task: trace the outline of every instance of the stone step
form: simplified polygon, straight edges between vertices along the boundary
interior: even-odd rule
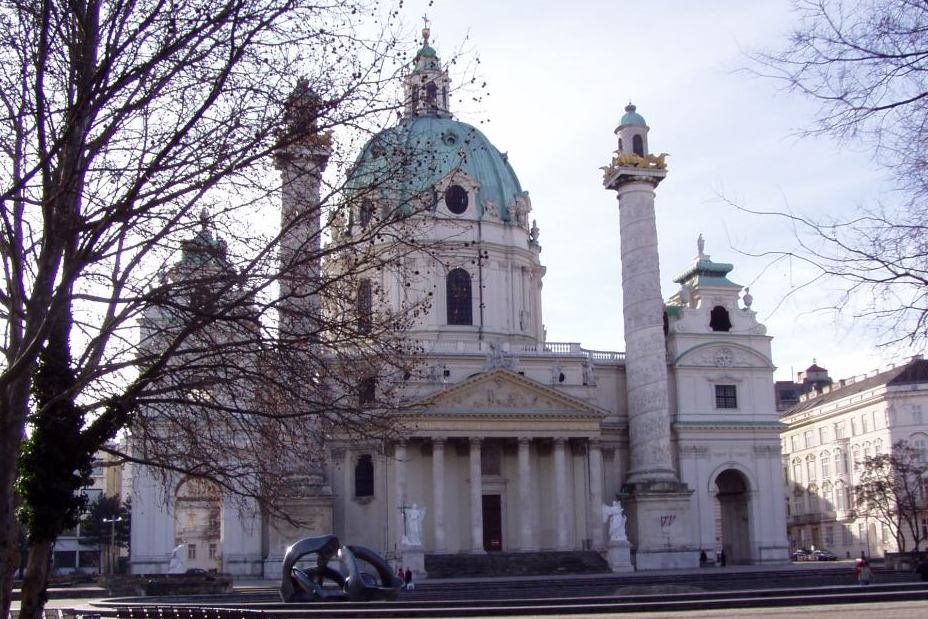
[[[504,553],[496,552],[481,554],[429,554],[425,556],[425,569],[430,578],[439,578],[519,576],[531,576],[610,573],[606,560],[599,553],[592,551],[578,551],[560,552],[550,551],[548,552]]]

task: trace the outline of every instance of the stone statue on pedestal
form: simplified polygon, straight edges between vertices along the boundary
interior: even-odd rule
[[[602,510],[602,514],[603,522],[609,524],[609,542],[623,542],[627,541],[626,528],[626,517],[619,501],[615,500],[612,504],[603,505]]]
[[[422,523],[425,517],[426,509],[415,504],[405,509],[406,533],[403,537],[403,544],[409,546],[421,546],[422,542]]]

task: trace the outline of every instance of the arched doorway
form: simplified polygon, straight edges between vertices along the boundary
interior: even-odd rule
[[[731,564],[749,564],[751,560],[750,530],[748,496],[748,484],[744,475],[735,469],[727,469],[718,475],[715,482],[717,490],[716,497],[719,503],[721,538],[722,548],[726,556],[727,562]]]
[[[175,545],[183,545],[181,558],[186,569],[195,568],[220,571],[221,567],[221,506],[219,487],[211,482],[200,479],[188,478],[178,486],[175,498]]]

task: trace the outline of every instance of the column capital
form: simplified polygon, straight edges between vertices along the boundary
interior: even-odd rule
[[[525,436],[518,436],[517,439],[518,443],[520,446],[525,445],[529,445],[533,439],[531,437]]]
[[[558,436],[553,438],[554,445],[556,446],[560,445],[561,446],[567,445],[566,444],[569,439],[566,437]]]
[[[479,448],[483,439],[483,437],[469,437],[469,442],[472,448],[474,447],[478,447]]]
[[[430,437],[432,444],[433,448],[444,448],[446,441],[446,437]]]
[[[595,438],[590,438],[588,439],[589,447],[592,449],[597,449],[597,450],[601,449],[601,439],[597,438],[593,437]]]

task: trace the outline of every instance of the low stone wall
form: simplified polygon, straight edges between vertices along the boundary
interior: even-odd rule
[[[922,561],[928,559],[928,552],[924,552],[914,553],[909,552],[905,553],[885,553],[885,564],[886,568],[896,571],[912,571]]]
[[[99,579],[100,586],[106,588],[110,596],[185,595],[227,593],[232,591],[232,577],[209,574],[152,574],[150,575],[110,576]]]

